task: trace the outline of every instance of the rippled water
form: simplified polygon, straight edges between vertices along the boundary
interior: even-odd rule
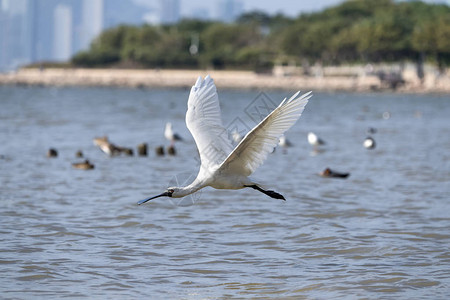
[[[450,100],[448,96],[421,95],[318,93],[312,98],[300,120],[286,135],[294,145],[286,151],[276,150],[253,176],[288,198],[285,203],[249,189],[236,191],[206,189],[179,202],[164,197],[139,207],[135,202],[146,197],[158,194],[176,180],[182,183],[197,173],[198,163],[196,148],[184,122],[188,90],[146,90],[91,88],[27,88],[2,86],[0,92],[0,289],[2,298],[169,298],[192,299],[239,298],[301,298],[444,299],[450,297],[450,128],[449,124]],[[220,91],[224,124],[239,124],[240,128],[255,125],[250,113],[262,97],[277,103],[293,92]],[[116,144],[135,148],[139,143],[147,142],[151,148],[149,157],[107,157],[92,145],[92,138],[106,134]],[[163,129],[166,121],[172,121],[177,132],[187,141],[177,144],[178,156],[158,158],[152,149],[164,144]],[[307,143],[306,133],[313,130],[327,142],[323,152],[315,153]],[[90,171],[72,169],[71,163],[79,161],[74,155],[80,149],[96,166]],[[321,178],[317,174],[326,167],[351,174],[347,180]],[[367,127],[374,127],[377,149],[370,151],[362,147]],[[58,149],[59,157],[50,159],[45,156],[50,147]],[[383,112],[390,112],[390,118],[383,119]]]

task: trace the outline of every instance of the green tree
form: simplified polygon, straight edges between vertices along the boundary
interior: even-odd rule
[[[308,61],[312,63],[319,61],[325,64],[338,64],[343,62],[416,60],[425,56],[441,65],[450,61],[450,8],[445,5],[430,5],[420,1],[400,2],[389,0],[348,0],[338,5],[319,12],[304,14],[292,19],[279,14],[273,16],[257,11],[244,14],[233,24],[188,19],[182,20],[176,24],[160,26],[147,25],[137,26],[120,26],[106,30],[93,41],[89,50],[78,53],[71,59],[74,65],[93,67],[129,63],[146,67],[185,68],[207,67],[222,68],[257,69],[268,68],[276,61],[285,61],[294,59],[298,62]],[[199,52],[194,55],[190,54],[189,49],[193,41],[199,44]]]

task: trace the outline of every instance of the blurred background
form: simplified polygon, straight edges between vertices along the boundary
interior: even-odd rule
[[[440,24],[447,24],[449,0],[409,1],[351,1],[347,3],[342,0],[295,1],[219,0],[213,1],[106,0],[0,0],[0,71],[12,70],[31,63],[44,62],[71,62],[76,65],[89,66],[101,66],[127,62],[128,66],[159,67],[212,67],[217,68],[242,66],[253,69],[272,67],[276,63],[305,63],[305,57],[310,64],[318,60],[326,64],[350,61],[414,58],[420,53],[432,53],[435,61],[448,54],[448,41],[435,42],[440,38],[430,36]],[[361,39],[369,34],[368,28],[380,28],[388,37],[380,37],[373,31],[372,43]],[[373,49],[376,39],[386,41],[378,49]],[[154,57],[162,54],[171,54],[164,59]],[[239,39],[229,32],[240,32]],[[385,15],[382,19],[375,17],[381,13]],[[153,47],[157,41],[159,46]]]

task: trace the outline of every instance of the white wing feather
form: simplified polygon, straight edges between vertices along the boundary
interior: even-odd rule
[[[274,110],[263,120],[248,133],[224,161],[220,167],[221,171],[248,176],[252,173],[261,165],[277,144],[282,134],[295,124],[301,115],[307,102],[312,95],[311,92],[306,93],[299,97],[299,91],[288,100],[284,99],[276,109]]]
[[[200,156],[201,162],[201,166],[206,168],[219,166],[232,151],[233,147],[228,137],[228,133],[222,124],[220,107],[216,87],[212,78],[208,74],[203,81],[200,76],[192,88],[188,100],[188,109],[186,115],[186,124],[195,140]]]

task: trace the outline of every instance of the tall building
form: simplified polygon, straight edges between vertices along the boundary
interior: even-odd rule
[[[38,1],[35,0],[35,21],[33,25],[35,37],[34,38],[34,55],[34,61],[51,61],[53,58],[54,20],[54,11],[57,4],[56,0]]]
[[[178,0],[160,0],[160,7],[161,11],[160,16],[160,23],[165,24],[170,24],[178,22],[180,19],[180,1]]]
[[[104,19],[104,5],[103,0],[83,0],[82,17],[82,21],[80,37],[80,48],[84,49],[88,48],[92,40],[100,34],[103,29]]]
[[[26,25],[28,34],[26,35],[28,36],[27,41],[28,46],[27,48],[28,50],[27,57],[29,57],[30,62],[32,62],[36,61],[36,48],[35,48],[37,36],[37,26],[36,28],[35,24],[37,21],[37,3],[36,1],[28,0],[28,5],[26,15]]]
[[[67,5],[59,4],[54,11],[54,25],[53,48],[53,56],[54,60],[59,61],[65,61],[69,60],[72,54],[72,34],[73,28],[72,15],[72,11],[71,7]]]
[[[3,9],[4,8],[0,7],[0,71],[7,68],[5,67],[8,63],[7,45],[8,45],[7,41],[8,23],[8,17],[6,13]]]
[[[150,11],[156,9],[136,3],[132,0],[0,0],[0,71],[12,70],[27,64],[35,62],[65,61],[70,59],[74,54],[89,47],[93,39],[99,35],[103,29],[123,24],[129,24],[138,25],[144,23],[144,16]],[[176,22],[179,18],[179,0],[175,1],[162,1],[169,22]]]
[[[32,58],[32,27],[29,26],[33,16],[28,14],[28,7],[31,0],[2,0],[0,8],[0,44],[1,48],[0,57],[0,70],[9,70],[30,62]]]

